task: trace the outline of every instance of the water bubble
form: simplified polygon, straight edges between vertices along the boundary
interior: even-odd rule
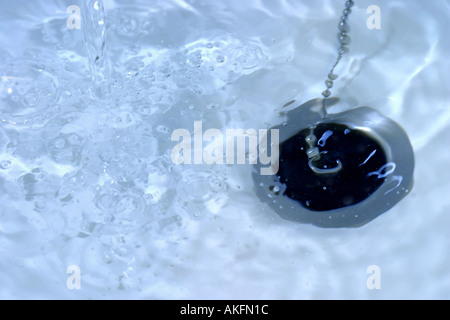
[[[158,108],[157,107],[146,104],[140,104],[136,106],[135,105],[134,109],[137,114],[143,117],[147,117],[155,113]]]
[[[112,188],[102,188],[96,193],[95,197],[94,202],[97,208],[99,209],[104,213],[110,213],[114,212],[115,208],[115,199],[117,195],[113,190]]]
[[[127,62],[126,63],[124,67],[125,71],[125,75],[127,78],[131,78],[136,77],[140,74],[140,72],[145,66],[145,64],[139,56],[138,58],[134,58],[130,60]]]
[[[188,55],[188,62],[192,65],[197,68],[199,68],[202,66],[203,62],[203,56],[201,51],[199,49],[198,51],[194,51],[194,52]]]
[[[204,201],[210,197],[211,191],[211,186],[206,179],[199,178],[195,178],[185,182],[181,182],[179,187],[184,196],[184,199],[191,201]]]
[[[71,134],[62,134],[50,141],[47,147],[48,152],[52,159],[58,163],[66,164],[79,165],[81,161],[83,148],[83,138],[77,134],[73,133]]]
[[[56,104],[60,97],[60,83],[55,71],[48,67],[32,62],[26,60],[8,64],[1,70],[0,87],[0,112],[10,120],[17,121],[31,120],[40,115],[42,117],[35,119],[46,119],[52,116],[52,109]]]
[[[54,142],[53,140],[53,146],[54,144],[55,148],[59,149],[63,149],[65,147],[66,143],[65,139],[61,138],[57,138]]]
[[[173,75],[173,82],[177,84],[178,88],[185,88],[194,83],[196,83],[200,81],[202,76],[201,75],[200,71],[196,69],[182,68],[184,69],[177,70]]]
[[[159,125],[156,127],[156,131],[161,134],[163,135],[167,135],[170,133],[170,129],[167,126],[163,125]]]
[[[0,169],[5,170],[9,169],[11,167],[12,163],[11,161],[7,160],[2,160],[0,163]]]
[[[149,186],[147,189],[145,196],[146,200],[151,204],[155,204],[159,202],[160,201],[163,194],[163,190],[162,192],[157,186]]]
[[[189,86],[189,89],[196,94],[201,95],[204,93],[204,89],[199,85],[198,84],[194,84]]]
[[[135,125],[136,121],[132,113],[125,111],[117,114],[112,120],[112,125],[114,128],[121,129],[127,128]]]
[[[258,45],[249,45],[239,48],[233,50],[232,55],[233,59],[235,62],[235,71],[240,70],[241,73],[244,70],[249,70],[259,68],[267,61],[267,57],[263,53],[262,48]]]
[[[134,254],[135,250],[130,246],[132,245],[124,244],[120,244],[118,245],[114,245],[111,249],[110,253],[112,258],[122,262],[128,265],[132,264],[136,259],[135,260]]]
[[[67,142],[71,145],[76,146],[80,146],[82,145],[84,140],[83,139],[80,135],[74,133],[67,135]]]
[[[168,233],[177,232],[178,229],[182,227],[183,223],[182,217],[178,215],[174,215],[169,217],[161,219],[158,224],[160,229],[162,233]]]
[[[277,196],[279,195],[281,190],[279,186],[272,186],[268,189],[273,192],[273,194]]]
[[[118,182],[125,185],[134,184],[134,182],[142,178],[143,163],[140,159],[135,156],[127,154],[119,154],[114,157],[106,167],[106,172],[113,178]]]
[[[183,236],[183,232],[191,220],[191,219],[184,209],[177,206],[173,206],[167,214],[161,217],[157,222],[156,227],[156,231],[160,234],[167,236],[173,236],[179,238]]]
[[[144,200],[142,196],[136,193],[124,193],[115,198],[115,204],[114,215],[115,219],[119,219],[128,221],[132,221],[140,215],[144,213],[146,205]]]
[[[218,55],[216,58],[216,62],[220,64],[224,63],[225,61],[225,57],[222,55]]]

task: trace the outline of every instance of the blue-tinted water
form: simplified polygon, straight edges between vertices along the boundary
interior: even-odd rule
[[[337,23],[343,3],[328,0],[242,1],[177,0],[151,1],[104,1],[105,15],[77,1],[32,2],[3,0],[0,4],[0,252],[0,298],[255,298],[295,299],[302,298],[449,298],[448,249],[449,174],[447,170],[450,114],[448,80],[450,42],[447,35],[450,12],[449,1],[378,1],[382,19],[380,30],[369,30],[366,25],[370,1],[357,1],[350,20],[352,41],[350,54],[342,61],[334,93],[342,98],[341,110],[363,105],[372,106],[404,126],[415,148],[417,165],[414,190],[398,206],[361,229],[325,230],[284,221],[256,198],[249,166],[202,165],[176,166],[171,162],[171,133],[178,128],[193,130],[194,121],[202,120],[206,129],[266,128],[283,121],[277,114],[287,102],[295,99],[300,104],[321,94],[323,82],[335,58]],[[80,30],[67,28],[68,6],[77,5],[83,10]],[[380,266],[382,290],[367,289],[368,267]],[[81,290],[69,290],[67,268],[74,265],[81,269]]]

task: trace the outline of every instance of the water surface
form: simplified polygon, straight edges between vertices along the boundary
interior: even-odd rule
[[[343,102],[331,113],[364,105],[376,108],[405,128],[415,149],[417,165],[414,190],[398,206],[362,228],[329,230],[284,221],[255,197],[249,166],[175,166],[171,161],[171,132],[179,127],[193,130],[193,122],[201,119],[207,128],[266,128],[284,121],[278,114],[286,103],[295,99],[300,104],[321,94],[328,71],[336,59],[337,25],[344,2],[293,0],[212,1],[208,0],[104,1],[104,11],[83,12],[81,29],[67,29],[67,9],[71,4],[86,8],[76,1],[3,1],[0,5],[0,184],[0,298],[63,298],[222,299],[449,298],[450,280],[447,255],[450,248],[448,233],[450,201],[448,197],[450,175],[447,171],[450,109],[448,63],[450,7],[448,1],[378,1],[382,15],[381,30],[369,30],[366,25],[370,1],[357,1],[350,19],[352,41],[349,54],[342,62],[334,92]],[[82,272],[82,290],[68,290],[66,268],[71,265],[78,265]],[[382,290],[369,290],[366,285],[368,266],[378,265],[382,273]]]

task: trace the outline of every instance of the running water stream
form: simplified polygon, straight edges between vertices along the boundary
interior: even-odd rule
[[[89,67],[92,81],[95,94],[101,101],[105,102],[110,95],[111,85],[111,68],[108,56],[108,50],[106,36],[106,26],[104,5],[102,0],[82,0],[81,14],[83,27],[82,28],[84,36],[84,43],[87,53],[89,61]]]
[[[342,1],[327,0],[223,0],[103,0],[53,1],[1,0],[0,11],[0,298],[58,298],[218,299],[449,298],[450,277],[448,272],[450,187],[448,166],[450,130],[448,37],[450,5],[448,0],[379,0],[383,22],[379,31],[366,28],[368,2],[358,1],[353,9],[351,54],[343,59],[333,94],[340,96],[349,108],[368,104],[401,124],[411,138],[416,153],[417,165],[414,189],[405,202],[358,230],[325,230],[284,221],[256,196],[249,166],[204,165],[176,166],[171,160],[171,133],[180,127],[192,132],[194,121],[203,120],[204,129],[266,129],[285,121],[279,114],[317,96],[323,89],[323,79],[335,57],[337,22],[342,12]],[[67,29],[68,5],[79,5],[82,18],[81,29]],[[368,266],[380,266],[382,290],[367,289]],[[78,266],[81,271],[81,290],[68,290],[68,266]]]

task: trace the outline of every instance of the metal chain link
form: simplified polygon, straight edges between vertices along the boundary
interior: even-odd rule
[[[326,105],[326,99],[331,96],[331,89],[334,85],[334,81],[340,76],[334,73],[336,67],[337,67],[343,56],[345,54],[349,52],[347,45],[350,44],[351,40],[348,34],[350,30],[347,22],[348,18],[352,11],[351,9],[354,5],[354,0],[348,0],[345,4],[345,8],[339,22],[338,29],[339,27],[338,39],[340,44],[337,59],[335,63],[328,74],[328,79],[324,82],[327,88],[322,94],[323,98],[324,96],[322,111],[325,118],[327,114]]]

